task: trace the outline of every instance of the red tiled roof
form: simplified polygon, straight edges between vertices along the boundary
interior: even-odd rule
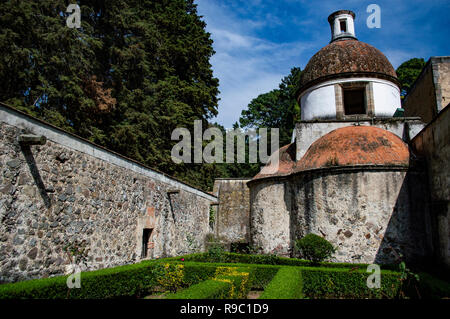
[[[349,126],[334,130],[323,136],[314,142],[309,148],[305,154],[299,161],[295,161],[295,144],[289,144],[279,149],[280,156],[278,169],[274,169],[273,162],[266,165],[252,180],[268,177],[279,176],[286,176],[296,172],[314,169],[363,165],[366,166],[397,166],[408,167],[409,163],[409,150],[407,144],[402,141],[399,137],[392,133],[383,129],[371,126]]]
[[[301,171],[311,169],[339,166],[372,165],[393,166],[409,166],[409,150],[407,144],[402,141],[398,136],[386,130],[371,126],[350,126],[337,129],[325,135],[313,143],[309,148],[301,160],[296,163],[294,171]]]

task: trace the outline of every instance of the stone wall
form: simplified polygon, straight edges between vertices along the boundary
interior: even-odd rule
[[[87,249],[85,266],[81,268],[91,270],[138,262],[141,258],[144,228],[152,230],[148,245],[147,258],[155,258],[189,253],[203,249],[205,236],[209,229],[209,205],[218,199],[213,196],[86,141],[7,107],[0,105],[0,282],[8,282],[62,274],[70,259],[63,249],[68,245],[79,243]],[[18,136],[25,133],[43,135],[49,138],[44,146],[23,146],[18,143]]]
[[[432,213],[434,217],[436,239],[436,246],[439,247],[438,256],[440,261],[450,269],[450,173],[450,109],[446,108],[411,141],[411,144],[415,153],[425,157],[429,179],[429,184],[432,203]]]
[[[401,252],[410,262],[421,262],[432,254],[431,229],[428,207],[426,176],[422,173],[403,169],[376,169],[345,168],[341,169],[325,169],[302,173],[283,178],[271,178],[250,182],[251,198],[252,244],[262,247],[262,253],[271,254],[298,256],[294,249],[294,241],[310,233],[314,233],[330,241],[337,249],[331,260],[337,262],[370,263],[393,263]]]
[[[429,123],[437,114],[449,104],[450,100],[450,57],[431,57],[424,68],[420,75],[415,82],[410,91],[403,101],[403,107],[405,110],[405,116],[420,116],[425,123]]]
[[[295,198],[292,210],[291,224],[294,228],[291,232],[294,239],[302,237],[309,233],[314,233],[330,241],[337,250],[331,261],[342,262],[369,263],[393,263],[400,253],[406,257],[408,261],[421,261],[430,255],[431,249],[430,225],[426,194],[426,177],[416,172],[392,170],[382,171],[344,171],[322,170],[322,171],[298,175],[293,180],[292,185]]]
[[[216,179],[214,185],[214,193],[218,198],[218,207],[214,233],[226,243],[241,242],[249,242],[250,222],[250,199],[249,188],[246,186],[249,179]]]
[[[435,76],[435,81],[436,96],[437,108],[438,112],[442,111],[450,102],[450,55],[445,57],[432,57],[433,65],[433,72]]]
[[[289,191],[289,183],[284,179],[277,179],[259,182],[254,180],[250,185],[251,203],[251,243],[260,253],[269,254],[275,254],[283,256],[289,256],[291,246],[290,225],[291,195]]]

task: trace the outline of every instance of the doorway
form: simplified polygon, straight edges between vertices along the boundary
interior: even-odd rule
[[[150,256],[149,251],[152,247],[153,248],[151,241],[150,243],[151,236],[153,229],[151,228],[145,228],[143,229],[142,240],[142,247],[141,258],[146,258]]]

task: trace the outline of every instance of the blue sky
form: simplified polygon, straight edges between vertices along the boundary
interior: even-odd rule
[[[431,56],[450,55],[450,0],[436,0],[421,1],[417,0],[402,1],[390,0],[382,1],[340,0],[319,1],[307,0],[196,0],[199,14],[207,24],[206,30],[210,33],[214,42],[213,46],[216,52],[211,61],[215,77],[219,78],[220,86],[219,115],[211,121],[217,122],[229,129],[239,118],[241,112],[252,99],[277,87],[283,77],[289,74],[291,68],[297,66],[303,69],[313,54],[330,42],[331,33],[327,19],[328,15],[337,10],[346,9],[356,12],[355,31],[359,40],[370,44],[382,51],[396,68],[403,62],[414,57],[421,57],[427,60]],[[366,19],[371,14],[366,12],[367,5],[377,3],[381,9],[381,29],[369,29],[366,25]]]

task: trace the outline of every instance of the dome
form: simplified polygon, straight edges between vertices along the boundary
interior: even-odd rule
[[[406,167],[409,165],[409,150],[407,145],[399,137],[392,133],[383,129],[371,126],[349,126],[334,130],[315,141],[309,148],[303,157],[296,164],[294,170],[299,171],[321,168],[347,166],[369,165],[382,166],[401,166]]]
[[[323,48],[312,57],[301,74],[300,83],[298,94],[317,83],[329,79],[362,76],[376,77],[392,81],[398,85],[399,83],[394,69],[384,54],[374,47],[366,43],[353,39],[335,40]]]
[[[387,166],[408,167],[410,154],[407,144],[402,141],[398,136],[386,130],[372,126],[349,126],[334,130],[323,136],[314,142],[308,149],[304,156],[297,162],[295,158],[295,143],[289,144],[281,148],[271,156],[269,162],[252,180],[262,179],[269,177],[276,177],[287,176],[293,173],[310,170],[324,168],[328,168],[362,166]],[[274,156],[279,156],[279,165],[275,166]]]
[[[253,180],[266,177],[273,176],[285,176],[291,174],[294,164],[295,166],[295,162],[296,144],[294,143],[285,145],[271,155],[267,164],[261,170],[256,176],[254,176]],[[279,160],[277,166],[274,165],[275,162],[274,159],[277,155]]]

